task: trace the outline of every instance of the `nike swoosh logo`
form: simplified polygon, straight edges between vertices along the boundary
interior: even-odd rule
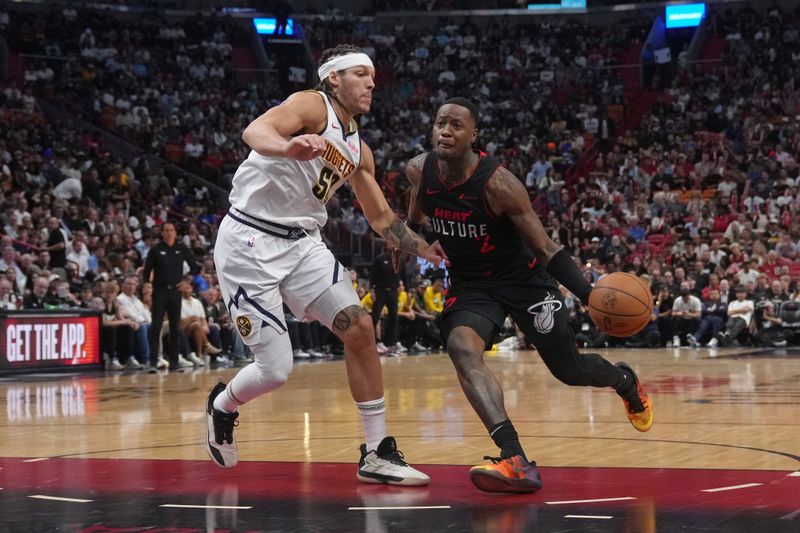
[[[340,128],[336,123],[332,123],[331,126],[334,129],[340,129]]]
[[[529,263],[528,264],[528,268],[531,269],[534,267],[537,261],[537,258],[535,258]]]
[[[432,195],[436,194],[440,192],[440,190],[436,190],[428,188],[426,192],[427,192],[428,195]]]

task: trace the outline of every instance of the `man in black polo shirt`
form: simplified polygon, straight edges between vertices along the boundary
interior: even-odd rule
[[[371,273],[371,283],[375,293],[375,300],[372,311],[372,319],[375,326],[379,323],[383,308],[386,306],[388,311],[385,323],[385,328],[382,332],[381,341],[378,346],[379,353],[394,352],[399,351],[396,345],[398,318],[398,306],[397,291],[399,284],[399,277],[392,265],[392,261],[388,254],[382,253],[375,258]]]
[[[177,241],[177,234],[175,224],[166,221],[161,228],[162,241],[153,246],[149,252],[145,263],[143,277],[144,281],[153,280],[152,324],[149,333],[150,355],[150,366],[156,369],[159,353],[159,342],[165,311],[168,319],[170,331],[169,352],[169,370],[178,370],[178,347],[180,336],[181,308],[181,296],[179,289],[185,274],[196,272],[197,266],[190,250],[183,244]]]
[[[50,252],[50,257],[49,266],[51,269],[56,268],[65,268],[66,264],[66,240],[61,228],[60,220],[56,217],[50,217],[48,220],[48,240],[45,249]]]

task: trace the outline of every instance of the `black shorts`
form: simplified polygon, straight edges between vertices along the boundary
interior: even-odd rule
[[[476,331],[486,343],[486,349],[491,348],[495,334],[503,326],[506,316],[510,315],[529,341],[538,348],[547,347],[564,343],[574,344],[574,332],[568,324],[569,312],[557,287],[538,277],[533,276],[516,282],[503,282],[494,286],[483,283],[481,287],[466,283],[454,283],[448,292],[442,316],[442,337],[445,347],[450,333],[455,327],[466,326]],[[495,328],[488,327],[485,322],[470,318],[470,314],[476,314],[488,319]]]

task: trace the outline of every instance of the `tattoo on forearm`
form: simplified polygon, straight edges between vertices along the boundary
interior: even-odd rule
[[[361,317],[367,315],[367,311],[360,306],[353,305],[344,309],[337,314],[333,322],[333,327],[336,333],[343,333]]]
[[[401,220],[395,219],[389,226],[383,230],[383,237],[392,246],[406,252],[417,255],[426,245],[425,241],[418,235],[410,230]]]

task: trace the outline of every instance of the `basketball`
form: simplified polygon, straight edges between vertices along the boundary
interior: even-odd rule
[[[636,334],[649,323],[653,307],[653,299],[649,285],[634,275],[619,272],[606,275],[598,281],[590,294],[588,307],[591,318],[600,330],[610,335],[620,337],[626,337]]]

